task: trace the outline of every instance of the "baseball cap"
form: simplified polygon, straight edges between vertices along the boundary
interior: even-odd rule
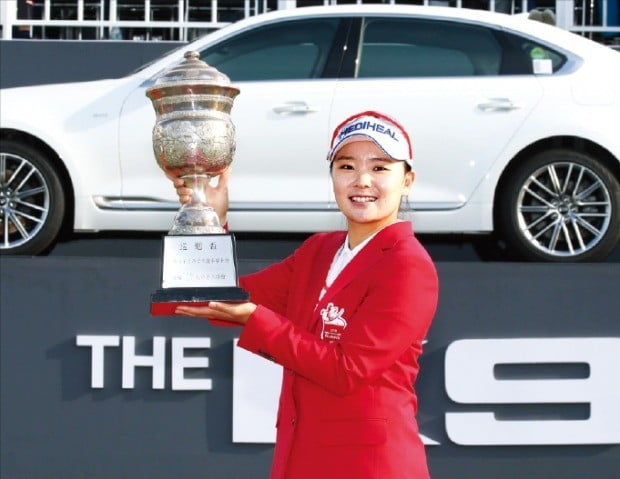
[[[372,140],[388,157],[394,160],[404,161],[413,168],[413,153],[411,141],[405,129],[394,119],[382,113],[374,111],[366,111],[354,115],[346,119],[335,128],[331,141],[329,154],[327,160],[332,162],[340,148],[349,143],[356,141]]]

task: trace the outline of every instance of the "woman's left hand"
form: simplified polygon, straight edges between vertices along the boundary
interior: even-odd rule
[[[225,321],[242,325],[246,323],[249,317],[255,310],[257,306],[252,302],[238,303],[210,302],[208,306],[178,306],[175,311],[175,314],[178,314],[215,320]]]

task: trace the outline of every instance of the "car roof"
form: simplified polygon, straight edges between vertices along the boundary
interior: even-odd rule
[[[257,25],[263,25],[285,19],[299,19],[335,16],[366,16],[370,15],[393,16],[410,16],[443,20],[463,20],[469,23],[480,23],[527,35],[555,45],[559,50],[567,50],[581,56],[593,51],[603,54],[611,53],[611,61],[619,61],[616,52],[593,41],[563,29],[528,19],[525,15],[511,15],[483,10],[435,6],[364,4],[366,5],[341,5],[301,7],[277,10],[253,16],[230,24],[220,29],[205,35],[162,58],[163,63],[157,60],[142,73],[152,75],[177,57],[181,60],[185,51],[202,49],[202,47]]]

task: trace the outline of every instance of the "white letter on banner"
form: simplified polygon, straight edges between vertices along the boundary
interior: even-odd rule
[[[236,338],[233,343],[233,443],[275,443],[275,426],[278,401],[282,376],[282,367],[238,347]]]
[[[104,387],[104,371],[105,367],[104,356],[104,348],[107,346],[114,347],[118,347],[120,343],[119,336],[106,336],[84,335],[78,335],[76,338],[76,345],[91,347],[91,387],[99,389]]]
[[[185,349],[201,349],[210,348],[210,338],[205,338],[198,337],[194,338],[172,338],[172,390],[212,390],[212,380],[204,378],[185,378],[185,369],[196,368],[208,368],[210,360],[206,357],[185,357]]]
[[[620,338],[568,338],[522,339],[507,339],[459,340],[450,344],[445,355],[445,372],[446,390],[450,398],[458,403],[471,404],[545,404],[587,403],[590,407],[590,418],[583,420],[497,420],[493,412],[455,412],[446,414],[446,428],[448,436],[453,442],[463,445],[557,445],[580,444],[620,444],[620,344]],[[589,377],[581,379],[495,379],[494,366],[500,364],[533,364],[537,363],[586,363],[591,371]]]
[[[233,443],[274,443],[276,434],[275,426],[276,422],[278,402],[282,378],[282,367],[259,356],[237,347],[238,340],[236,338],[233,343]],[[439,442],[420,434],[421,439],[425,445],[439,445]],[[290,374],[289,370],[284,374]]]
[[[134,388],[134,369],[137,367],[152,367],[152,389],[163,389],[165,382],[165,337],[153,337],[153,356],[139,356],[135,354],[135,337],[131,336],[123,336],[122,349],[123,354],[122,361],[122,389],[130,389]]]

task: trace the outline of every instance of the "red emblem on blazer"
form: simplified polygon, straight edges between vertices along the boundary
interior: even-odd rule
[[[342,315],[344,312],[344,308],[339,308],[330,302],[325,308],[320,311],[321,319],[322,317],[322,324],[321,339],[326,339],[332,341],[336,341],[341,339],[342,333],[347,326],[347,322]]]

